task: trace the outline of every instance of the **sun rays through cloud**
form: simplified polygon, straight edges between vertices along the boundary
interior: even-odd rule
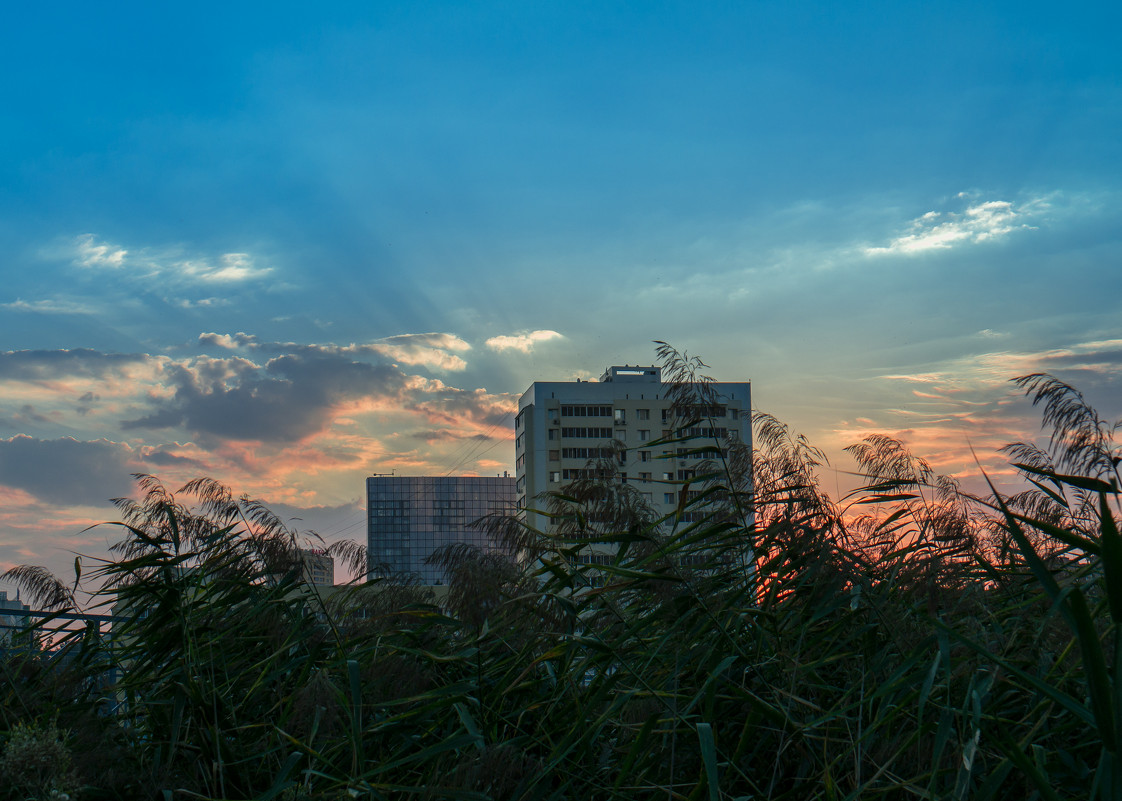
[[[486,1],[439,11],[407,4],[324,5],[302,15],[229,6],[221,24],[161,7],[56,10],[44,5],[20,5],[0,61],[14,79],[0,86],[13,125],[1,126],[0,451],[3,455],[0,564],[102,537],[65,526],[113,514],[104,499],[128,489],[129,472],[155,472],[173,483],[207,474],[319,524],[350,513],[360,532],[366,472],[500,473],[513,467],[511,412],[534,380],[596,379],[608,365],[650,363],[657,339],[703,357],[719,380],[752,381],[754,400],[845,464],[844,448],[871,432],[895,433],[954,476],[1004,469],[993,448],[1039,433],[1036,411],[1011,389],[1010,377],[1045,370],[1079,387],[1111,419],[1122,414],[1122,136],[1122,76],[1114,25],[1081,25],[1077,15],[1020,13],[1016,26],[983,3],[951,11],[922,5],[853,6],[829,18],[811,4],[514,5]]]

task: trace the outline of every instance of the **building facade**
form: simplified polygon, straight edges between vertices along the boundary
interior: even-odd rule
[[[14,599],[9,599],[6,592],[0,592],[0,647],[12,641],[14,635],[27,627],[28,619],[25,615],[4,614],[5,610],[17,612],[30,612],[30,607],[19,600],[18,596]]]
[[[334,559],[324,551],[319,549],[298,549],[303,581],[320,586],[334,586]]]
[[[368,549],[371,568],[376,571],[414,574],[425,584],[435,585],[444,582],[443,570],[424,561],[436,550],[451,543],[464,542],[487,550],[493,545],[486,534],[469,526],[475,521],[492,513],[513,513],[515,506],[515,479],[508,475],[493,477],[435,477],[376,476],[367,478]]]
[[[739,440],[751,447],[751,388],[749,382],[711,384],[713,401],[698,412],[705,422],[680,431],[681,419],[673,419],[667,385],[663,385],[659,366],[609,366],[599,381],[536,382],[521,396],[515,426],[516,491],[519,508],[542,509],[536,498],[543,492],[561,490],[566,483],[582,476],[591,459],[610,458],[617,460],[620,480],[634,485],[655,512],[661,516],[675,511],[685,482],[692,477],[702,455],[687,453],[693,448],[716,441]],[[531,511],[526,522],[543,531],[549,527],[549,518]],[[693,441],[657,445],[653,443],[674,437],[691,437]]]

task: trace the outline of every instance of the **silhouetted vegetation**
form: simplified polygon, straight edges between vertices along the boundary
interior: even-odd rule
[[[100,587],[84,607],[122,615],[110,638],[92,626],[69,631],[48,620],[40,647],[11,647],[0,661],[0,798],[164,798],[441,798],[492,799],[1122,798],[1122,694],[1117,623],[1122,617],[1122,541],[1117,530],[1119,451],[1113,433],[1074,389],[1046,375],[1016,379],[1043,411],[1049,441],[1008,446],[1028,489],[1010,498],[973,499],[890,436],[870,437],[850,449],[867,481],[861,491],[833,501],[817,483],[823,454],[770,415],[755,415],[755,453],[739,442],[709,443],[695,478],[672,486],[681,500],[675,512],[659,519],[615,473],[610,457],[561,493],[538,500],[559,526],[550,534],[505,517],[481,521],[507,548],[505,554],[453,546],[434,556],[451,581],[445,602],[400,577],[369,577],[362,545],[341,542],[330,549],[361,578],[328,596],[300,579],[297,535],[261,505],[202,478],[173,493],[151,476],[138,476],[140,500],[120,500],[122,540],[83,580]],[[676,431],[696,427],[712,402],[698,362],[665,346],[660,352],[678,404]],[[4,574],[41,608],[76,610],[77,587],[24,566]],[[675,435],[644,447],[682,445]],[[611,558],[582,561],[592,548]]]

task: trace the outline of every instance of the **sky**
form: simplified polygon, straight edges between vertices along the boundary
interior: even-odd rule
[[[1117,43],[1122,11],[1111,4],[823,2],[482,2],[470,3],[61,3],[8,8],[0,40],[0,569],[33,562],[70,576],[74,553],[97,557],[118,537],[111,499],[132,493],[131,472],[156,473],[173,489],[203,474],[268,503],[297,529],[364,539],[363,479],[372,473],[490,475],[513,469],[512,410],[532,381],[598,377],[607,365],[651,363],[657,339],[705,359],[717,380],[752,381],[754,406],[780,418],[826,451],[844,491],[847,446],[872,433],[891,433],[950,476],[1009,475],[996,447],[1039,435],[1039,417],[1008,379],[1045,370],[1079,387],[1107,419],[1122,417],[1122,60]]]

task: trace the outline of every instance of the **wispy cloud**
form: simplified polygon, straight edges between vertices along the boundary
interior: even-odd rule
[[[924,385],[938,385],[954,391],[975,390],[995,387],[1005,383],[1014,376],[1037,372],[1078,371],[1082,375],[1095,374],[1122,378],[1122,338],[1074,343],[1064,347],[1038,351],[998,350],[954,358],[911,373],[883,375],[881,379]]]
[[[485,340],[486,347],[498,352],[509,350],[516,350],[528,354],[537,344],[555,339],[564,338],[559,332],[551,330],[536,330],[527,332],[521,332],[509,335],[498,335]]]
[[[231,305],[232,301],[227,298],[209,297],[196,300],[184,298],[179,299],[174,303],[181,308],[186,309],[201,309],[218,307]]]
[[[94,314],[99,310],[89,304],[60,299],[44,299],[32,301],[26,301],[18,298],[16,301],[0,304],[0,308],[6,309],[11,311],[46,314]]]
[[[1083,390],[1089,402],[1110,420],[1117,412],[1117,385],[1122,379],[1122,339],[1077,342],[1061,348],[1035,351],[993,350],[939,361],[910,372],[885,374],[875,379],[883,405],[873,417],[856,418],[832,432],[830,445],[842,446],[871,433],[891,432],[938,468],[974,482],[973,490],[987,492],[980,476],[983,469],[989,476],[1013,476],[1006,457],[997,450],[1009,442],[1032,440],[1040,429],[1040,416],[1010,380],[1017,376],[1045,371]]]
[[[441,371],[463,371],[467,365],[466,360],[455,354],[470,350],[471,345],[455,334],[439,333],[401,334],[368,343],[351,344],[342,346],[332,345],[298,346],[294,344],[263,343],[256,336],[240,332],[232,335],[209,332],[199,335],[199,345],[216,347],[226,350],[245,350],[312,349],[319,354],[343,354],[351,356],[368,356],[375,355],[385,357],[400,365],[419,366]]]
[[[75,243],[75,261],[83,267],[100,267],[119,268],[123,266],[129,251],[116,245],[98,241],[95,235],[87,233],[77,237]]]
[[[181,275],[199,282],[220,284],[241,282],[263,277],[271,272],[271,268],[257,266],[251,256],[246,253],[227,253],[220,256],[217,262],[204,259],[187,260],[172,264],[179,269]]]
[[[935,250],[944,250],[966,244],[979,243],[1005,236],[1015,231],[1035,228],[1028,221],[1040,215],[1050,207],[1045,198],[1038,198],[1019,205],[1007,200],[988,200],[968,205],[963,211],[930,211],[912,221],[905,232],[886,245],[865,247],[865,255],[887,255],[891,254],[912,255]],[[959,193],[958,200],[968,200],[966,193]]]
[[[273,271],[272,267],[259,265],[253,255],[245,252],[232,252],[212,256],[197,254],[187,256],[178,248],[151,248],[131,249],[101,240],[95,234],[87,233],[74,238],[70,256],[74,264],[89,269],[124,271],[135,277],[158,279],[161,283],[201,285],[227,285],[260,279]]]

